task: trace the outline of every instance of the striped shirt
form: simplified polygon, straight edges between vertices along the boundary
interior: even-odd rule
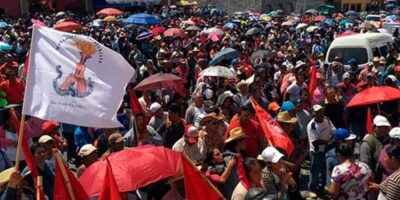
[[[399,200],[400,198],[400,169],[399,169],[396,171],[384,180],[380,185],[380,189],[382,193],[383,193],[387,200]]]

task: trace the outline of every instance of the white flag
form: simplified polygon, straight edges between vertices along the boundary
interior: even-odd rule
[[[92,38],[86,36],[57,31],[51,28],[34,26],[33,30],[29,72],[28,72],[23,109],[23,114],[38,117],[38,118],[89,127],[108,128],[121,126],[116,117],[116,113],[122,101],[126,86],[135,71],[124,58],[119,54],[101,44]]]

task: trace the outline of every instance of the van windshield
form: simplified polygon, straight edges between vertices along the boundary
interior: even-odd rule
[[[328,62],[332,62],[336,56],[342,58],[342,63],[347,64],[349,60],[353,58],[356,59],[358,64],[364,64],[368,62],[368,58],[367,49],[365,48],[351,48],[345,47],[347,48],[332,48],[329,53]]]

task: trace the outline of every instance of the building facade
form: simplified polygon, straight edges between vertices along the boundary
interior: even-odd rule
[[[369,9],[374,7],[378,7],[384,3],[384,0],[336,0],[335,2],[341,10],[346,11],[350,10],[359,11],[364,11],[369,10]]]

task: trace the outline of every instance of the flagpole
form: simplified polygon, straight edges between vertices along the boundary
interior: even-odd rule
[[[65,167],[64,162],[60,156],[59,152],[58,151],[54,153],[54,156],[58,165],[60,168],[63,178],[64,182],[66,185],[69,196],[71,200],[75,200],[76,199],[72,188],[71,183],[69,178]]]
[[[198,171],[202,179],[221,197],[221,199],[225,199],[224,197],[216,187],[202,174],[191,160],[186,154],[187,153],[182,152],[183,158],[184,159],[196,170]]]
[[[36,200],[42,200],[41,195],[42,197],[42,176],[38,176],[37,178],[36,193]]]
[[[21,148],[21,144],[23,139],[24,131],[25,119],[25,115],[23,115],[21,116],[20,127],[18,131],[18,138],[16,154],[15,165],[16,170],[18,171],[19,167],[20,159]]]

